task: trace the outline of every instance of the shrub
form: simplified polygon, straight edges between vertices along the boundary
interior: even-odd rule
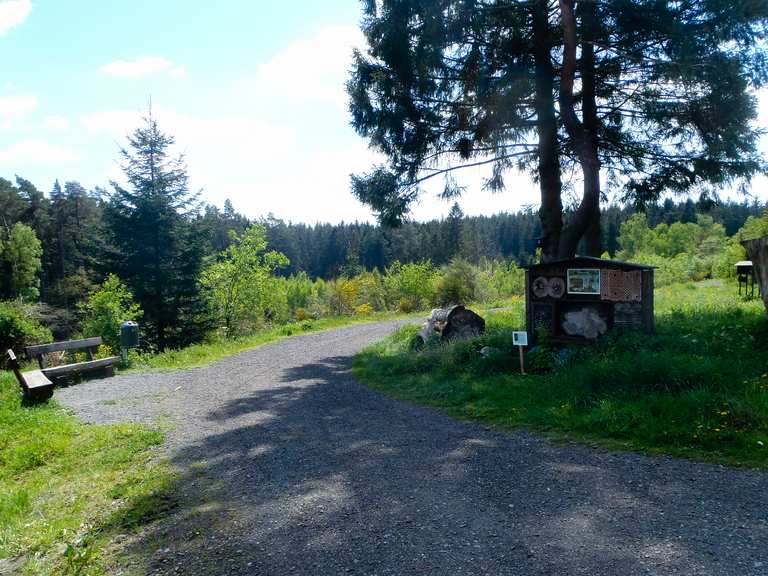
[[[384,310],[387,308],[386,297],[386,292],[384,287],[382,275],[377,269],[372,272],[364,272],[358,277],[359,283],[359,303],[370,305],[373,311],[380,310]]]
[[[360,305],[355,308],[355,314],[359,316],[367,316],[373,314],[374,310],[372,306],[367,303],[365,303]]]
[[[13,349],[18,355],[24,347],[35,344],[50,342],[52,338],[51,332],[40,324],[32,312],[32,308],[18,301],[0,302],[0,350],[2,354],[0,358],[0,365],[5,365],[6,360],[5,353],[6,349]]]
[[[303,308],[299,308],[295,310],[294,316],[296,321],[300,322],[311,319],[311,315]]]
[[[525,291],[524,280],[524,270],[513,262],[494,261],[483,263],[476,273],[475,301],[490,304],[500,304],[506,299],[512,296],[523,295]]]
[[[101,286],[90,294],[88,300],[81,306],[84,316],[82,327],[83,335],[87,337],[96,336],[101,336],[105,344],[115,351],[119,350],[120,328],[121,324],[127,321],[138,320],[143,314],[138,304],[134,303],[132,294],[116,275],[110,274]]]
[[[330,289],[329,300],[329,306],[332,313],[336,315],[344,315],[353,313],[357,302],[360,290],[360,284],[358,280],[354,278],[350,279],[346,278],[342,278],[336,281],[329,282]]]
[[[398,305],[397,307],[400,312],[407,313],[415,312],[416,308],[414,304],[413,299],[403,297],[398,301]]]
[[[404,312],[427,308],[434,300],[434,293],[437,274],[431,262],[425,261],[417,263],[403,264],[396,262],[386,270],[386,275],[384,281],[385,290],[387,295],[387,300]]]
[[[286,296],[289,309],[295,312],[299,309],[308,309],[317,303],[318,295],[318,283],[323,281],[312,281],[309,277],[306,272],[302,271],[287,278],[280,279],[285,286]]]
[[[456,259],[444,269],[442,278],[438,281],[436,297],[439,305],[444,306],[456,304],[467,304],[475,299],[477,283],[476,274],[475,270],[471,264],[465,260],[461,259]]]

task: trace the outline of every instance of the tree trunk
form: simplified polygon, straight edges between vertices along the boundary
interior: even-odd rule
[[[595,28],[597,19],[595,2],[583,2],[578,3],[582,21],[583,36],[581,64],[582,90],[582,119],[597,170],[594,182],[595,189],[594,193],[597,197],[589,226],[585,234],[584,241],[585,254],[598,257],[602,254],[601,222],[600,201],[601,192],[599,175],[600,165],[598,153],[599,125],[596,97],[596,74],[594,41],[597,35]]]
[[[581,203],[562,232],[560,237],[559,258],[568,258],[574,256],[581,240],[586,236],[586,255],[600,256],[600,228],[599,221],[600,199],[600,164],[597,151],[597,121],[594,88],[594,51],[591,43],[585,41],[584,46],[588,46],[588,61],[581,64],[587,67],[586,78],[582,78],[585,91],[590,89],[592,94],[585,94],[585,103],[584,108],[585,122],[580,121],[575,111],[573,89],[577,66],[576,50],[577,46],[577,33],[576,20],[573,9],[573,0],[559,0],[563,38],[563,61],[559,94],[560,112],[567,132],[574,144],[583,173],[583,194]]]
[[[542,262],[556,259],[558,255],[562,225],[562,211],[560,166],[554,96],[554,78],[555,74],[551,58],[551,44],[548,0],[537,0],[533,10],[533,32],[536,75],[536,107],[538,130],[538,170],[541,199],[540,217],[543,235],[542,242]]]
[[[766,312],[768,312],[768,236],[760,238],[741,242],[746,250],[749,257],[753,264],[760,288],[761,296],[766,308]]]

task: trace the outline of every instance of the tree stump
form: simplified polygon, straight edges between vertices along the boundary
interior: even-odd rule
[[[760,238],[751,240],[747,240],[742,242],[748,254],[749,259],[752,261],[760,289],[760,292],[768,314],[768,236]]]
[[[414,338],[413,344],[415,348],[422,348],[433,335],[438,335],[441,341],[448,341],[473,337],[480,335],[485,331],[485,320],[474,312],[460,305],[456,305],[449,308],[432,310],[431,315],[423,325],[421,330]]]

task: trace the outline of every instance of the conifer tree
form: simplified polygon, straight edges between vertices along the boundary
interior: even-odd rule
[[[182,156],[174,157],[169,154],[175,139],[161,131],[150,111],[144,122],[128,139],[129,147],[121,150],[122,168],[129,186],[112,183],[114,189],[107,205],[105,214],[114,247],[112,269],[130,288],[137,302],[144,311],[145,333],[152,344],[161,350],[185,345],[200,340],[209,324],[198,280],[202,266],[206,240],[199,215],[198,194],[190,192],[186,167]]]
[[[348,86],[353,126],[387,157],[387,165],[352,178],[352,193],[379,213],[381,221],[393,225],[404,218],[426,180],[447,174],[446,197],[460,192],[449,176],[462,167],[492,165],[486,187],[501,190],[505,171],[515,167],[529,169],[540,184],[543,257],[570,257],[584,240],[586,253],[600,254],[601,174],[608,174],[614,191],[638,205],[656,201],[665,191],[680,193],[743,182],[766,168],[756,146],[759,132],[752,124],[756,116],[754,91],[766,78],[764,43],[768,13],[768,0],[709,0],[705,2],[644,0],[437,0],[364,0],[363,30],[369,43],[366,53],[358,52]],[[576,165],[582,170],[584,187],[579,201],[563,210],[560,170]]]

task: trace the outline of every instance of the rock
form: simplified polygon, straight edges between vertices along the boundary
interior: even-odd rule
[[[481,348],[479,352],[482,357],[487,358],[493,355],[498,354],[502,351],[497,348],[496,348],[488,346],[485,346]]]
[[[585,307],[579,310],[572,311],[565,313],[562,326],[564,331],[569,335],[574,336],[581,336],[588,339],[595,339],[599,336],[607,332],[608,327],[606,322],[594,308],[590,307]]]

